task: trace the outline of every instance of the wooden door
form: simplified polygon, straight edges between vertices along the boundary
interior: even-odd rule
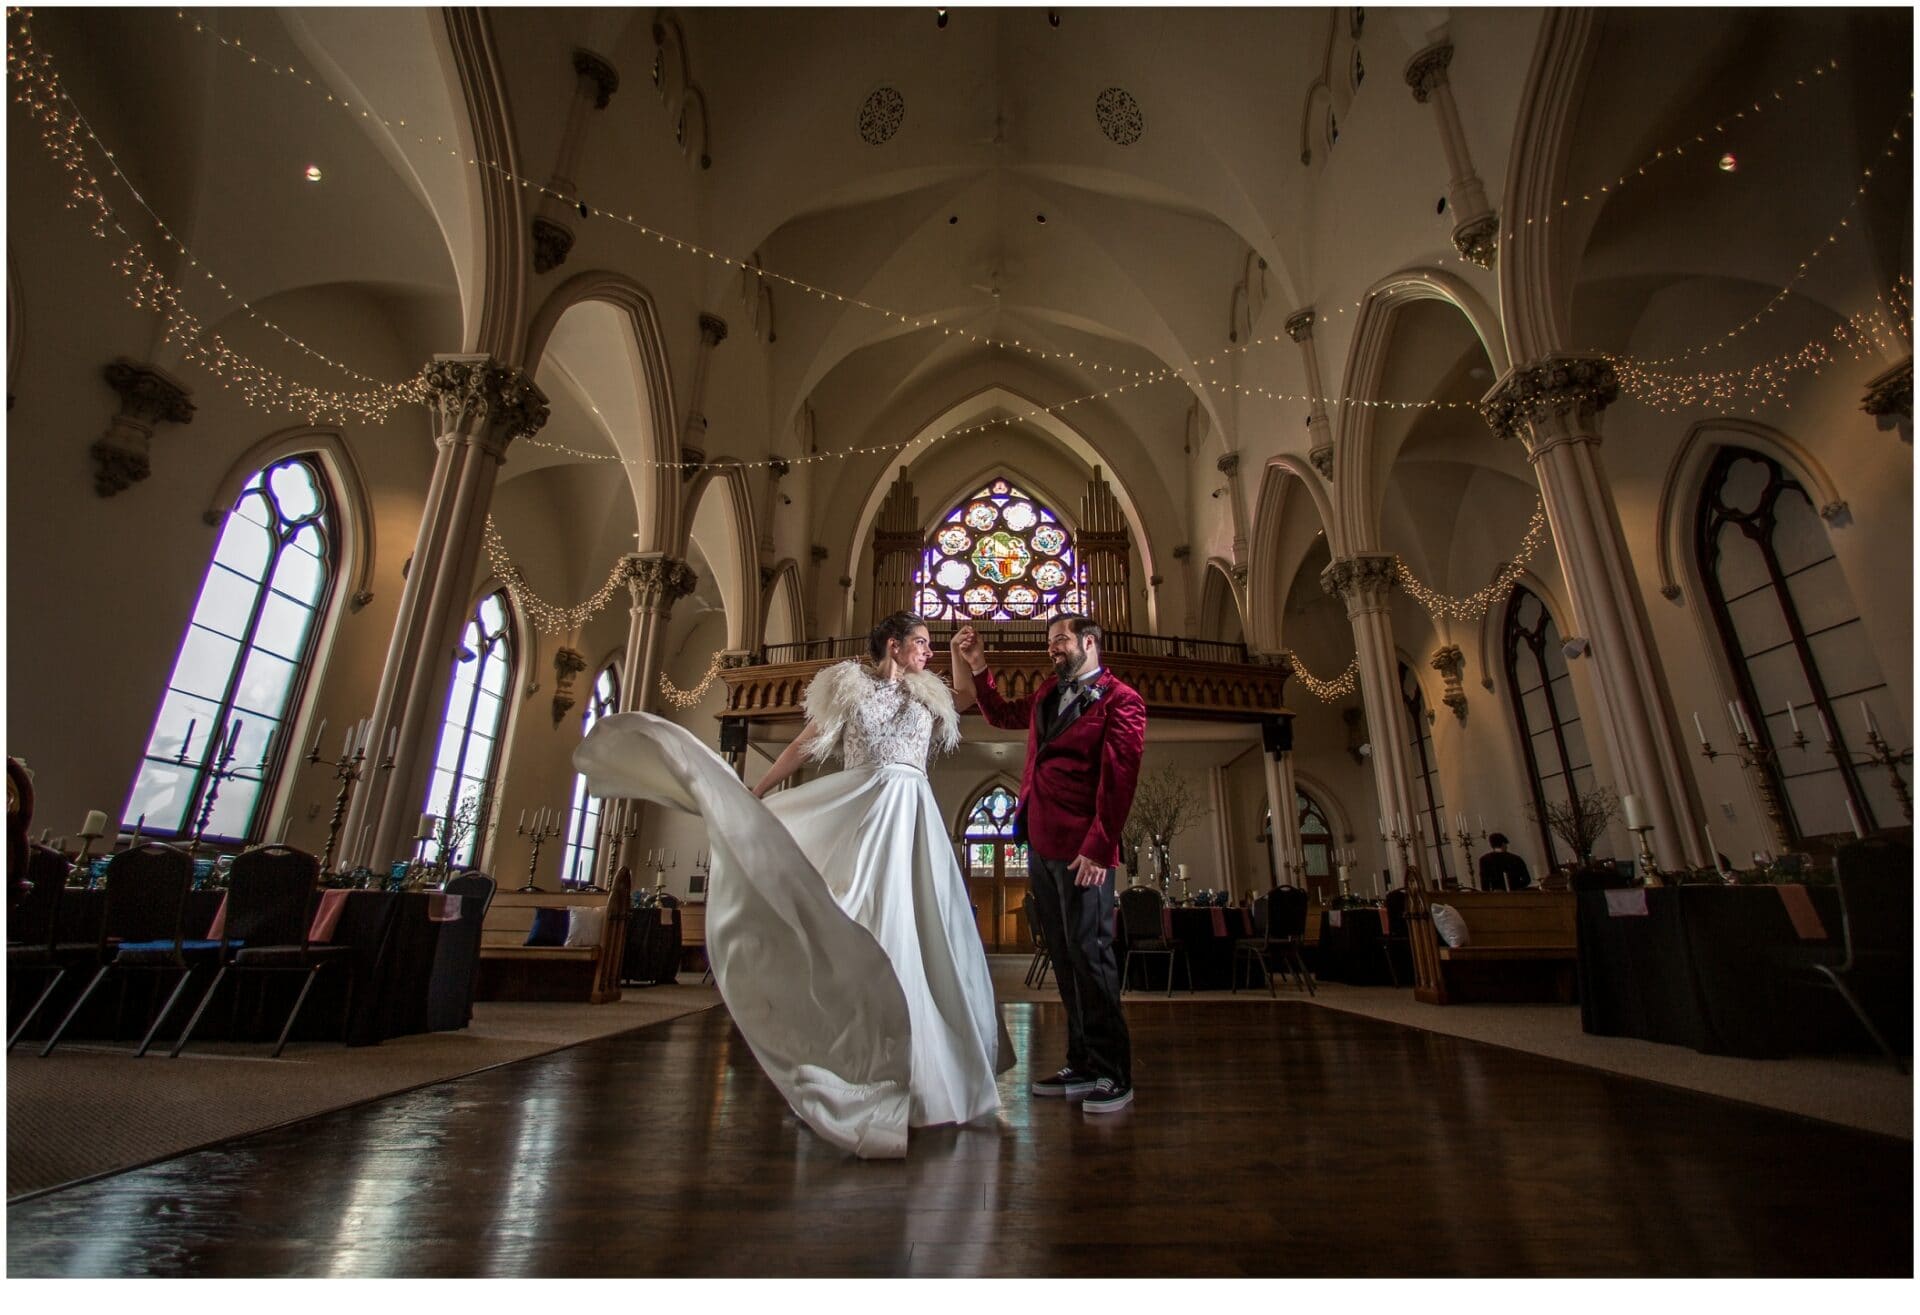
[[[1029,886],[1025,845],[1007,842],[974,840],[966,842],[966,873],[976,926],[987,952],[1017,952],[1030,946],[1023,909]]]

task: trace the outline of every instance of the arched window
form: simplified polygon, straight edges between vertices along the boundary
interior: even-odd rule
[[[1332,830],[1320,806],[1303,791],[1296,790],[1295,800],[1302,851],[1308,880],[1330,878],[1334,870],[1332,855]]]
[[[307,674],[338,560],[332,497],[318,464],[297,455],[266,465],[249,479],[227,515],[124,813],[128,825],[144,816],[144,832],[156,835],[193,835],[205,815],[205,836],[222,841],[257,840],[267,786],[289,750],[287,729]]]
[[[1013,818],[1019,802],[1014,793],[1003,786],[996,786],[981,797],[968,816],[964,836],[974,864],[993,865],[992,850],[994,845],[1013,841]]]
[[[492,811],[493,780],[515,659],[506,592],[497,590],[481,599],[462,632],[425,807],[427,812],[454,817],[463,824],[449,860],[455,864],[471,863],[480,851]],[[437,835],[428,847],[437,862],[440,840]]]
[[[561,871],[565,883],[577,885],[593,884],[597,860],[602,799],[588,794],[584,776],[576,774]],[[610,663],[599,675],[582,718],[583,738],[600,718],[617,711],[619,706],[619,678],[615,665]]]
[[[1793,841],[1850,830],[1849,804],[1865,829],[1904,820],[1884,771],[1857,772],[1853,760],[1865,756],[1866,724],[1860,705],[1867,704],[1882,725],[1897,717],[1896,707],[1870,649],[1862,620],[1811,498],[1779,463],[1755,451],[1728,447],[1720,452],[1706,475],[1697,522],[1697,561],[1714,620],[1746,715],[1759,739],[1777,752],[1771,767],[1786,808],[1786,828]],[[1794,749],[1788,704],[1797,708],[1809,745]],[[1839,754],[1826,749],[1829,734]]]
[[[917,608],[927,619],[1042,619],[1061,611],[1083,612],[1086,608],[1082,577],[1071,535],[1055,513],[1003,479],[995,480],[949,512],[925,549],[916,582]]]
[[[1413,672],[1403,663],[1399,665],[1402,698],[1409,725],[1409,742],[1411,765],[1414,770],[1414,803],[1424,817],[1424,842],[1416,846],[1415,852],[1427,851],[1431,856],[1422,860],[1427,871],[1442,883],[1449,877],[1442,797],[1424,695]],[[1420,841],[1421,830],[1412,818],[1407,824],[1415,827],[1415,840]]]
[[[1529,779],[1543,860],[1549,868],[1562,861],[1555,835],[1545,821],[1548,804],[1563,802],[1577,811],[1581,795],[1595,788],[1591,760],[1559,634],[1542,600],[1523,586],[1514,587],[1505,614],[1503,649],[1506,673]]]

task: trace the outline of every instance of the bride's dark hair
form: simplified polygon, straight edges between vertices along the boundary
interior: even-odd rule
[[[914,629],[922,627],[926,624],[922,617],[909,611],[900,611],[887,616],[875,626],[868,637],[870,659],[876,663],[885,659],[889,641],[905,643]]]

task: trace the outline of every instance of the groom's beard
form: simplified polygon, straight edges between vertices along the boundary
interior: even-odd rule
[[[1085,650],[1081,650],[1070,657],[1055,660],[1056,677],[1059,681],[1064,682],[1075,677],[1087,665],[1088,655]]]

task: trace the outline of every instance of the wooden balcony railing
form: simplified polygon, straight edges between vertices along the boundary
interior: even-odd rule
[[[1104,665],[1143,695],[1151,715],[1184,719],[1256,722],[1269,717],[1290,715],[1283,696],[1289,669],[1281,659],[1250,660],[1244,644],[1120,632],[1109,636],[1102,653]],[[729,700],[723,717],[751,721],[795,720],[803,715],[804,690],[817,672],[831,663],[866,654],[864,635],[769,646],[765,664],[722,670]],[[997,626],[980,630],[1000,691],[1018,698],[1038,688],[1053,672],[1044,649],[1044,630]],[[953,627],[947,626],[933,635],[935,652],[929,668],[946,678],[951,660],[945,645]]]

